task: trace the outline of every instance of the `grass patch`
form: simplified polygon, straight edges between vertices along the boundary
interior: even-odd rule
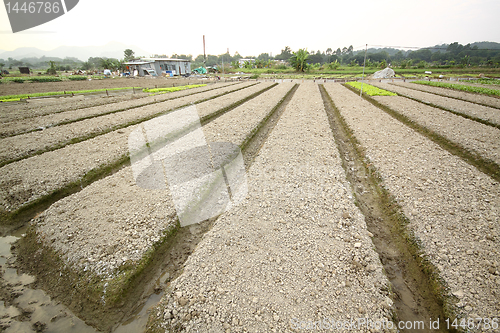
[[[458,84],[444,82],[428,81],[413,81],[413,83],[432,86],[456,90],[468,92],[489,95],[500,96],[500,90],[474,86]]]
[[[88,78],[87,76],[79,75],[71,75],[73,76],[68,76],[68,79],[71,81],[78,81],[87,80]]]
[[[346,84],[351,86],[358,90],[362,89],[363,93],[364,93],[370,96],[397,96],[397,94],[393,92],[388,91],[365,83],[357,82],[347,82]]]
[[[495,78],[480,78],[482,79],[468,80],[459,81],[461,82],[475,84],[485,84],[496,85],[500,85],[500,80]]]
[[[143,89],[143,92],[146,92],[153,93],[149,95],[154,95],[172,92],[184,90],[189,89],[206,86],[206,84],[197,84],[193,85],[188,85],[175,87],[157,88],[147,88]]]
[[[0,102],[6,102],[19,101],[22,99],[28,99],[33,97],[56,96],[71,94],[76,94],[93,93],[107,91],[125,90],[130,89],[142,89],[139,87],[121,87],[119,88],[96,89],[90,90],[66,91],[49,92],[25,94],[9,95],[0,96]]]

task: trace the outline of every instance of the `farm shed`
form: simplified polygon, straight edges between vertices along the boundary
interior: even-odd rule
[[[191,64],[189,60],[182,59],[164,58],[145,58],[135,61],[125,62],[124,65],[127,66],[131,74],[134,74],[135,70],[137,70],[137,76],[144,76],[148,75],[159,76],[163,73],[170,73],[170,72],[174,75],[182,75],[191,73]]]

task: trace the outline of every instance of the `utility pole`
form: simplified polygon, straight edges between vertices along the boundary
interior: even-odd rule
[[[203,46],[204,62],[204,66],[206,69],[206,60],[205,45],[205,35],[203,35]]]
[[[365,69],[366,60],[367,52],[367,44],[366,44],[364,60],[363,70],[362,79],[362,83],[360,93],[360,97],[362,96],[363,88],[364,77]]]

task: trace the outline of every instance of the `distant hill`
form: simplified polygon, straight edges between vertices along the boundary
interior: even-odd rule
[[[395,48],[388,47],[384,48],[368,48],[367,53],[372,54],[385,51],[390,56],[394,56],[397,52],[401,51],[405,55],[412,51],[416,51],[418,49],[410,50],[402,50]],[[475,43],[470,43],[471,47],[477,46],[480,49],[500,49],[500,43],[494,42],[473,42]],[[438,45],[420,48],[423,49],[428,49],[432,52],[436,52],[438,51],[442,52],[446,52],[447,47],[451,44],[442,44]],[[364,54],[365,50],[358,50],[353,52],[354,56],[360,53]]]
[[[494,42],[490,42],[482,41],[484,42],[479,42],[471,43],[471,47],[476,46],[480,49],[500,49],[500,43]]]
[[[38,58],[43,56],[48,57],[55,57],[60,58],[73,57],[83,61],[87,61],[89,57],[101,57],[121,59],[124,57],[124,49],[132,49],[137,56],[149,56],[151,53],[133,45],[128,45],[117,42],[111,42],[101,46],[61,46],[49,51],[40,50],[40,49],[32,47],[26,47],[18,48],[12,51],[4,51],[0,50],[0,59],[8,59],[9,57],[14,59],[31,58]]]

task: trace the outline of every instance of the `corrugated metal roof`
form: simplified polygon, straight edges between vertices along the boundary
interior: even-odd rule
[[[144,58],[144,60],[161,61],[177,61],[190,62],[190,60],[184,59],[168,58]]]
[[[128,65],[138,65],[149,64],[153,62],[154,61],[139,61],[135,62],[126,62],[123,64]]]

